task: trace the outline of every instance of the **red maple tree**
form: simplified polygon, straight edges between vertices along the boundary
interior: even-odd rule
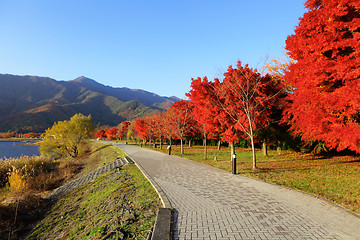
[[[166,120],[165,113],[161,112],[157,112],[152,115],[153,123],[153,128],[156,136],[160,143],[160,148],[162,148],[162,144],[164,137],[165,139],[166,131]]]
[[[175,115],[174,111],[170,108],[165,112],[164,117],[164,137],[169,140],[169,144],[171,147],[172,143],[172,140],[175,139],[176,139],[176,134],[175,129],[173,125],[172,119],[174,119]]]
[[[119,126],[119,137],[122,139],[127,139],[128,137],[128,133],[130,122],[126,121],[123,121]]]
[[[292,86],[293,92],[287,97],[291,104],[286,111],[286,115],[296,133],[302,133],[302,140],[317,140],[326,142],[328,147],[342,150],[347,148],[360,153],[360,0],[329,0],[325,1],[309,0],[304,4],[308,10],[302,18],[293,35],[289,36],[286,42],[286,48],[291,58],[295,61],[290,65],[285,77],[286,83]]]
[[[149,135],[147,127],[145,121],[145,119],[137,119],[135,122],[136,129],[138,133],[138,135],[143,141],[144,142],[145,142],[149,139]]]
[[[118,129],[117,127],[113,127],[109,129],[107,129],[107,132],[106,130],[105,134],[108,139],[113,139],[117,138]]]
[[[204,158],[207,159],[207,144],[206,140],[220,128],[220,123],[216,117],[219,113],[219,109],[212,106],[212,101],[209,101],[209,97],[214,96],[211,94],[214,88],[213,83],[208,81],[207,76],[202,79],[199,77],[196,79],[192,79],[191,90],[186,95],[191,101],[193,108],[193,112],[194,118],[199,124],[197,125],[202,125],[203,138],[204,144]]]
[[[194,121],[192,113],[192,108],[191,104],[187,101],[186,100],[182,100],[182,101],[175,102],[172,106],[168,111],[169,116],[171,116],[170,120],[170,124],[173,129],[175,136],[180,139],[181,147],[181,154],[184,154],[183,141],[185,136],[190,130],[191,126],[195,124]]]
[[[94,137],[97,138],[105,138],[107,137],[106,134],[107,129],[106,128],[104,129],[100,129],[95,131],[94,133]]]
[[[128,130],[129,134],[129,136],[131,139],[135,139],[136,140],[139,135],[137,130],[136,127],[136,120],[131,120],[129,124]]]
[[[208,83],[206,77],[203,81],[203,85],[206,97],[204,100],[194,102],[200,102],[208,114],[220,124],[222,131],[222,138],[229,143],[231,147],[232,156],[235,152],[234,143],[241,137],[247,136],[250,140],[253,153],[253,169],[256,170],[256,159],[254,142],[255,140],[255,131],[258,127],[267,125],[270,118],[272,106],[276,103],[277,99],[282,89],[280,85],[275,83],[269,75],[262,76],[256,69],[249,68],[248,65],[243,66],[239,60],[236,68],[229,66],[228,70],[224,74],[223,82],[216,78],[213,83]],[[193,80],[192,88],[197,85],[200,80]],[[195,88],[193,92],[190,92],[189,96],[194,98]]]

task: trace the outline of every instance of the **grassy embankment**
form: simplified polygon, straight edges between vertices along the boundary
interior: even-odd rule
[[[3,161],[0,167],[1,174],[12,169],[9,179],[3,176],[2,181],[0,215],[1,221],[0,238],[23,238],[27,235],[27,239],[54,239],[60,236],[64,239],[81,239],[88,238],[95,239],[124,237],[124,239],[145,239],[154,223],[160,202],[156,193],[135,165],[127,165],[118,170],[114,170],[104,174],[64,197],[55,202],[44,199],[55,187],[59,186],[72,179],[79,177],[113,161],[118,157],[123,155],[121,150],[112,146],[93,142],[89,154],[76,160],[63,159],[55,162],[40,158],[32,158],[10,159]],[[40,220],[37,226],[30,224]],[[31,230],[32,234],[28,235]]]
[[[243,175],[287,187],[307,192],[334,202],[356,213],[360,214],[360,155],[342,155],[338,154],[318,155],[299,153],[292,151],[281,151],[280,156],[275,150],[268,150],[268,157],[264,156],[261,150],[257,150],[258,171],[252,171],[252,156],[251,149],[236,149],[237,157],[237,172]],[[185,146],[184,155],[180,155],[180,146],[172,145],[172,154],[216,167],[231,172],[230,149],[223,147],[219,152],[215,146],[208,146],[208,156],[206,160],[204,158],[204,146]],[[167,153],[166,146],[161,149],[155,149]]]

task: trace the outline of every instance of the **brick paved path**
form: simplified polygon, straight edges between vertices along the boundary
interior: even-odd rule
[[[174,239],[180,239],[360,239],[360,218],[332,204],[300,192],[265,183],[238,175],[234,175],[203,164],[137,147],[125,145],[116,145],[122,149],[142,168],[155,184],[162,196],[166,207],[173,207],[175,211],[175,220]]]

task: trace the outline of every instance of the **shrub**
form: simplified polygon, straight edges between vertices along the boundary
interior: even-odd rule
[[[19,158],[0,159],[0,187],[4,187],[8,182],[10,185],[10,178],[12,178],[12,181],[19,181],[18,177],[22,176],[26,182],[30,183],[34,182],[35,185],[37,176],[52,172],[56,168],[56,163],[53,161],[45,158],[39,157],[30,157],[24,156]]]
[[[13,167],[12,171],[8,173],[9,175],[8,179],[9,185],[9,189],[11,193],[20,193],[26,190],[27,186],[26,180],[24,175],[21,174],[21,168],[20,170]]]

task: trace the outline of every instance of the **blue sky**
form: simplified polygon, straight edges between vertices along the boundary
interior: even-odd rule
[[[171,1],[101,0],[78,0],[74,1],[64,0],[0,0],[0,73],[23,75],[47,76],[59,80],[71,80],[81,76],[89,77],[103,84],[115,87],[126,87],[145,90],[164,96],[174,96],[185,98],[184,94],[190,90],[191,78],[208,76],[211,80],[239,60],[256,68],[264,57],[276,58],[284,57],[282,52],[287,36],[293,33],[299,19],[305,11],[303,4],[306,0],[257,0],[253,1],[243,0],[177,0]]]

